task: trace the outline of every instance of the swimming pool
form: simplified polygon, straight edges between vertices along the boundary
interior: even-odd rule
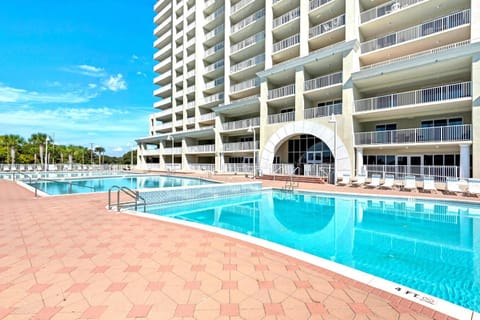
[[[44,192],[50,195],[57,195],[99,192],[106,192],[113,186],[124,186],[133,189],[164,188],[210,184],[215,183],[213,182],[195,178],[156,175],[150,175],[128,174],[130,175],[111,177],[106,176],[102,177],[77,179],[77,178],[70,179],[36,180],[24,180],[24,182],[35,188],[35,187]]]
[[[130,172],[110,170],[104,171],[42,171],[21,171],[13,173],[14,172],[0,172],[0,179],[5,179],[10,180],[14,179],[19,180],[42,178],[49,178],[53,179],[60,178],[85,177],[104,176],[123,176],[127,174],[132,175],[136,174],[134,172]]]
[[[326,195],[315,193],[287,193],[275,190],[258,193],[146,208],[149,213],[200,223],[246,234],[306,252],[421,291],[475,311],[480,312],[480,205],[469,203],[393,198],[381,198],[340,195]]]

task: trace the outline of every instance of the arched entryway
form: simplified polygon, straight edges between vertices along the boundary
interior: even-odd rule
[[[334,130],[323,125],[306,121],[298,121],[298,122],[287,124],[276,131],[268,140],[265,144],[260,159],[260,167],[264,173],[272,173],[272,165],[279,156],[277,152],[282,152],[283,158],[294,163],[332,163],[334,162],[337,169],[337,174],[347,173],[351,173],[351,162],[348,153],[342,140],[337,135],[336,142],[336,153],[334,149]],[[284,151],[290,147],[291,150]],[[299,144],[296,149],[296,144]]]

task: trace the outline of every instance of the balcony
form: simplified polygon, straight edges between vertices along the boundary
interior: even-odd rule
[[[224,48],[224,42],[222,41],[216,44],[212,47],[205,51],[205,59],[215,60],[215,58],[221,53],[219,52],[223,52]]]
[[[384,131],[362,132],[355,133],[355,146],[370,146],[401,144],[443,143],[450,144],[461,142],[470,142],[472,138],[472,124],[465,124],[463,125],[444,126],[434,127],[416,128]]]
[[[231,46],[230,51],[231,51],[231,55],[233,55],[247,48],[255,46],[256,44],[263,43],[265,38],[265,32],[262,31],[254,35],[247,38],[242,41],[235,44]]]
[[[199,122],[210,122],[215,121],[215,116],[216,116],[215,112],[213,112],[209,113],[203,114],[199,116]]]
[[[195,108],[195,101],[190,101],[192,102],[188,102],[187,105],[186,110],[189,110]]]
[[[154,17],[153,22],[153,23],[158,25],[162,21],[171,14],[171,3],[169,3]]]
[[[168,71],[170,69],[172,61],[171,57],[170,57],[155,65],[153,71],[157,73],[164,73]]]
[[[231,66],[230,71],[232,74],[238,72],[255,67],[256,66],[263,65],[265,61],[265,54],[261,54],[254,57],[248,59],[236,64]]]
[[[273,52],[275,53],[279,51],[284,50],[288,48],[292,47],[299,44],[300,42],[300,36],[298,33],[287,38],[273,44]]]
[[[221,74],[221,70],[225,69],[224,68],[224,59],[223,59],[207,66],[204,71],[204,76],[206,76],[213,77]]]
[[[316,9],[332,1],[333,0],[311,0],[309,3],[309,10],[311,11]]]
[[[235,34],[234,33],[246,28],[256,22],[264,18],[265,14],[265,9],[262,9],[249,16],[235,24],[231,26],[231,34]]]
[[[220,78],[215,79],[207,83],[206,82],[205,88],[203,91],[206,93],[210,94],[215,93],[215,91],[219,92],[218,91],[223,88],[224,81],[224,77],[220,77]]]
[[[157,109],[166,109],[171,107],[172,102],[172,98],[170,97],[168,97],[154,103],[154,108]]]
[[[336,103],[338,104],[334,104],[326,106],[311,108],[305,109],[304,112],[304,118],[307,119],[320,118],[324,117],[328,117],[332,114],[339,115],[337,114],[342,114],[342,104],[340,103]]]
[[[425,109],[433,109],[430,111],[439,112],[439,103],[446,102],[449,104],[443,103],[445,111],[452,110],[453,107],[456,112],[463,111],[467,107],[467,111],[471,107],[472,87],[472,82],[463,82],[405,92],[373,97],[359,100],[355,100],[354,107],[355,113],[366,113],[383,111],[391,115],[392,109],[403,107],[412,107],[416,110],[404,110],[405,115],[415,112],[425,112]],[[458,105],[451,104],[458,100]],[[398,117],[401,113],[395,113]]]
[[[204,27],[207,28],[211,28],[216,20],[224,15],[225,9],[224,5],[223,7],[222,5],[221,7],[214,11],[213,13],[206,17]]]
[[[231,14],[233,14],[240,10],[241,9],[254,2],[254,0],[242,0],[231,6]]]
[[[291,36],[273,44],[273,49],[272,60],[275,65],[282,62],[299,56],[300,50],[299,51],[300,45],[300,34],[295,34]]]
[[[172,32],[169,30],[160,36],[158,39],[154,41],[154,47],[158,49],[160,49],[170,44],[170,39]]]
[[[218,26],[217,27],[206,34],[205,33],[205,38],[204,42],[207,46],[208,45],[212,44],[220,40],[222,34],[223,36],[224,32],[224,24],[222,24]]]
[[[273,20],[273,28],[276,28],[289,22],[294,20],[295,19],[300,17],[300,8],[298,7],[294,9],[282,15],[283,16],[278,17]]]
[[[406,29],[375,39],[361,43],[361,49],[362,55],[370,52],[389,47],[410,41],[440,33],[444,31],[465,25],[470,24],[470,10],[466,10],[459,12],[443,17]]]
[[[413,5],[417,3],[427,1],[425,0],[394,0],[381,5],[365,11],[361,13],[361,22],[362,24],[385,15],[389,14]]]
[[[171,96],[172,89],[171,84],[167,84],[169,85],[162,86],[162,87],[155,90],[154,91],[154,95],[158,97],[161,97],[165,98]]]
[[[304,90],[306,91],[318,89],[331,86],[333,85],[342,84],[342,72],[338,72],[336,73],[335,73],[308,80],[304,82]]]
[[[289,111],[291,112],[286,112],[274,114],[269,114],[268,117],[267,122],[268,120],[268,124],[272,124],[279,123],[295,121],[295,111]]]
[[[218,93],[213,95],[205,97],[201,105],[207,107],[212,107],[212,106],[220,104],[224,99],[224,94],[222,93]]]
[[[257,88],[259,87],[260,81],[258,77],[257,77],[238,83],[234,84],[230,86],[230,91],[231,93],[235,93],[248,90],[250,89]]]
[[[335,30],[344,26],[345,24],[345,15],[341,15],[311,28],[309,30],[309,38],[314,38],[319,36],[328,32],[331,32]]]
[[[180,147],[167,147],[163,149],[163,155],[180,154],[182,154],[182,148]]]
[[[186,151],[188,153],[211,153],[215,152],[215,144],[209,144],[205,145],[201,145],[187,146]]]
[[[170,17],[165,20],[158,26],[154,29],[154,35],[157,36],[161,35],[172,28],[172,20]]]
[[[162,61],[165,58],[172,55],[171,51],[172,47],[171,44],[168,44],[164,46],[156,52],[154,54],[154,59],[158,61]]]
[[[274,89],[269,90],[268,93],[268,99],[276,99],[288,96],[294,95],[295,93],[295,85],[293,84]]]
[[[258,150],[259,148],[259,141],[256,141],[255,144],[251,141],[245,141],[247,142],[242,142],[224,143],[223,146],[223,150],[226,152],[244,151],[251,150]]]
[[[247,129],[250,127],[256,127],[260,126],[260,120],[259,116],[254,118],[246,119],[234,121],[226,122],[223,123],[223,130],[226,131],[232,130]]]

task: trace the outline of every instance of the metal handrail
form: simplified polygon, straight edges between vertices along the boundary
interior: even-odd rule
[[[12,178],[14,182],[16,179],[16,175],[24,176],[25,177],[29,179],[29,183],[31,186],[32,182],[32,178],[31,176],[21,172],[13,172],[13,174]]]
[[[295,174],[296,171],[300,169],[300,167],[295,167],[291,174],[289,176],[289,181],[288,178],[285,184],[284,189],[287,190],[293,191],[295,186],[299,186],[294,184],[294,182],[295,182],[293,178]]]
[[[113,207],[112,208],[111,197],[111,192],[115,189],[117,189],[117,202],[116,207],[118,213],[120,210],[120,206],[123,205],[134,204],[135,211],[137,211],[138,207],[138,203],[140,199],[141,200],[143,205],[144,210],[142,211],[146,212],[146,202],[144,198],[140,196],[138,191],[135,191],[125,186],[121,186],[115,185],[111,187],[110,187],[108,191],[108,208],[110,211]],[[134,199],[134,201],[121,203],[120,200],[120,192],[122,192],[128,196]]]

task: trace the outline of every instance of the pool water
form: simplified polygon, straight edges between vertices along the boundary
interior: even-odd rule
[[[92,178],[70,179],[63,179],[45,180],[31,181],[23,180],[33,187],[37,187],[40,190],[50,195],[60,195],[78,193],[107,192],[113,186],[127,187],[131,189],[158,188],[164,188],[199,185],[208,184],[212,184],[213,182],[195,178],[178,177],[157,175],[140,175],[136,174],[119,177],[102,177]]]
[[[274,242],[324,258],[421,291],[475,311],[480,312],[480,204],[406,199],[322,195],[317,193],[287,193],[275,190],[253,194],[241,195],[223,198],[152,207],[146,210],[151,213],[223,228]]]

